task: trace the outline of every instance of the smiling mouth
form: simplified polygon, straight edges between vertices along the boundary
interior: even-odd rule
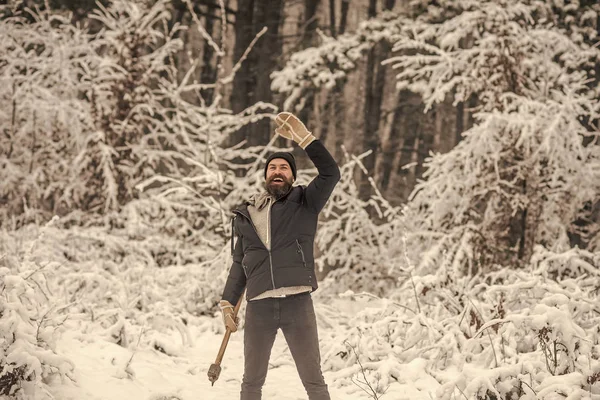
[[[283,179],[279,178],[275,178],[271,181],[277,183],[282,183],[284,182]]]

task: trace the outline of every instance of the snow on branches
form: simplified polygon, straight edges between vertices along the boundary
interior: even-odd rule
[[[0,187],[0,196],[3,200],[3,206],[0,210],[0,224],[4,226],[11,224],[18,226],[31,221],[41,223],[50,219],[45,210],[64,211],[64,207],[77,199],[70,199],[67,193],[72,172],[72,155],[82,147],[85,135],[91,122],[88,104],[80,97],[89,85],[80,79],[95,56],[86,33],[70,24],[67,17],[30,11],[32,23],[24,16],[16,16],[0,20],[0,120],[0,128],[4,133],[0,138],[0,168],[3,172]]]
[[[473,95],[479,99],[480,110],[489,111],[501,108],[504,94],[509,93],[535,100],[553,99],[556,93],[567,93],[587,97],[582,84],[588,83],[585,68],[593,67],[600,58],[600,50],[593,46],[594,38],[588,44],[576,35],[572,35],[560,26],[559,12],[551,7],[551,2],[491,1],[474,2],[466,1],[442,1],[441,5],[428,7],[427,11],[410,18],[403,19],[401,33],[396,35],[393,48],[394,55],[383,62],[398,70],[397,79],[398,89],[407,88],[422,95],[427,111],[435,102],[441,102],[450,94],[456,103],[465,102]],[[598,13],[600,9],[588,7],[586,11]]]
[[[291,109],[295,107],[297,111],[303,107],[302,99],[306,92],[313,89],[322,87],[331,88],[335,86],[337,82],[345,79],[348,73],[355,69],[358,61],[370,47],[382,40],[393,40],[399,31],[399,21],[394,13],[385,12],[378,18],[361,23],[356,33],[342,35],[338,38],[329,37],[319,31],[322,42],[318,47],[312,47],[293,53],[283,69],[272,74],[272,90],[280,93],[284,93],[287,97],[284,103],[284,109]]]
[[[598,256],[577,249],[564,253],[554,253],[539,247],[535,254],[536,261],[527,272],[506,268],[490,274],[471,277],[457,277],[446,269],[407,281],[389,297],[373,301],[346,324],[351,327],[348,331],[340,331],[328,339],[324,347],[324,369],[334,371],[334,383],[339,386],[351,385],[357,374],[362,376],[377,393],[381,393],[392,384],[406,385],[419,390],[414,397],[483,399],[490,398],[550,399],[558,393],[571,398],[589,398],[600,394],[600,317]],[[348,292],[343,297],[360,298],[366,295]]]
[[[569,235],[574,229],[574,224],[581,209],[597,197],[600,160],[600,152],[597,146],[586,144],[586,138],[592,134],[580,123],[579,116],[585,113],[589,105],[597,107],[584,98],[573,98],[567,94],[559,95],[557,100],[537,101],[505,93],[504,111],[480,112],[477,116],[479,123],[465,133],[464,138],[453,150],[445,154],[435,154],[428,160],[424,180],[417,184],[407,207],[407,212],[415,223],[412,234],[436,243],[426,254],[424,268],[428,269],[443,257],[442,251],[459,252],[458,248],[449,251],[467,235],[471,260],[481,256],[479,263],[502,262],[512,258],[521,258],[531,253],[533,244],[541,244],[560,252],[570,247]],[[522,227],[514,219],[527,209],[527,220]],[[521,229],[525,230],[519,244],[515,239]]]
[[[107,143],[113,155],[104,165],[105,179],[103,188],[118,187],[119,193],[108,191],[104,207],[109,209],[141,197],[138,191],[152,185],[163,187],[193,177],[198,181],[189,180],[186,185],[193,186],[197,194],[211,199],[221,197],[230,184],[219,170],[226,166],[231,171],[232,160],[241,156],[241,148],[228,148],[225,141],[232,132],[249,123],[269,116],[277,109],[271,104],[257,104],[236,115],[220,106],[221,92],[209,103],[203,98],[200,89],[214,86],[220,82],[199,83],[191,80],[199,63],[192,59],[192,67],[180,79],[173,58],[183,45],[182,40],[176,37],[178,32],[187,28],[177,25],[170,31],[165,31],[169,18],[168,1],[160,1],[145,10],[138,4],[124,1],[113,3],[110,11],[102,8],[92,15],[105,27],[93,41],[99,55],[99,72],[90,71],[89,80],[95,83],[90,95],[94,109],[95,126],[102,135],[98,144]],[[85,156],[79,155],[82,168],[86,168]]]
[[[551,23],[554,11],[544,2],[527,3],[507,1],[502,5],[486,2],[442,3],[454,11],[440,21],[433,8],[402,27],[406,33],[396,42],[394,50],[400,54],[387,60],[398,72],[398,85],[420,93],[427,107],[452,95],[457,103],[474,96],[478,99],[475,125],[463,134],[464,140],[447,154],[432,154],[425,164],[424,180],[417,184],[408,204],[407,214],[414,223],[412,232],[421,239],[426,238],[429,249],[422,266],[426,270],[444,258],[443,252],[449,252],[461,259],[462,273],[482,265],[487,269],[496,263],[506,265],[528,260],[537,244],[562,252],[571,246],[569,235],[577,229],[575,223],[581,210],[595,202],[599,191],[600,149],[597,144],[600,103],[595,95],[597,88],[590,87],[590,66],[600,59],[600,50]]]
[[[29,247],[21,253],[14,253],[13,239],[4,234],[0,235],[3,245],[0,250],[0,395],[6,395],[18,399],[38,399],[53,398],[47,390],[48,379],[54,375],[69,379],[75,366],[71,361],[56,352],[56,340],[67,317],[65,311],[68,307],[61,306],[51,301],[55,293],[54,274],[58,266],[57,262],[39,261],[34,255],[33,248],[46,232],[43,228],[36,241],[26,243]]]
[[[1,161],[9,179],[0,184],[0,192],[9,200],[2,223],[6,224],[13,215],[17,226],[77,210],[98,215],[116,214],[133,200],[144,199],[143,189],[170,186],[164,180],[180,184],[184,178],[194,177],[203,182],[194,190],[201,196],[220,198],[232,186],[234,171],[245,171],[249,163],[239,162],[257,156],[255,151],[244,152],[240,147],[229,147],[227,141],[230,134],[245,125],[273,115],[277,107],[259,102],[236,115],[221,105],[223,86],[231,81],[231,76],[219,76],[217,82],[198,82],[193,79],[201,62],[191,59],[191,68],[180,77],[174,59],[184,46],[178,35],[187,28],[178,24],[168,29],[170,1],[163,0],[149,6],[139,2],[115,1],[107,8],[101,5],[90,16],[99,31],[91,36],[82,27],[71,25],[69,19],[47,13],[31,12],[32,23],[26,17],[13,17],[0,21],[2,40],[2,72],[0,125],[6,134],[0,137],[0,145],[7,158]],[[203,98],[202,88],[220,89],[210,103]],[[151,181],[159,175],[163,181]]]
[[[372,178],[368,177],[375,194],[365,202],[359,198],[355,172],[356,168],[368,174],[361,160],[370,153],[352,157],[344,149],[345,161],[340,167],[341,179],[323,211],[316,238],[315,243],[320,252],[315,261],[317,268],[323,270],[326,266],[332,268],[317,295],[336,293],[342,290],[368,291],[379,295],[386,293],[397,284],[398,272],[408,264],[403,252],[404,246],[397,246],[398,238],[406,234],[400,208],[392,206],[377,189]],[[368,211],[373,211],[374,217]]]

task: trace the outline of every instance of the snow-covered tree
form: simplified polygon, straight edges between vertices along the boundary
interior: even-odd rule
[[[452,95],[456,103],[474,96],[478,99],[475,125],[463,134],[464,139],[448,153],[431,155],[423,181],[416,186],[407,207],[407,214],[414,223],[414,231],[433,249],[423,259],[423,266],[436,268],[444,258],[452,263],[459,273],[474,271],[478,264],[527,262],[538,244],[554,251],[566,251],[570,246],[569,235],[581,209],[596,199],[599,192],[600,150],[597,141],[599,131],[592,123],[600,118],[600,107],[595,88],[589,88],[592,68],[600,59],[600,50],[557,26],[555,11],[550,2],[490,1],[476,2],[458,1],[427,7],[425,12],[414,19],[405,20],[394,50],[398,54],[387,61],[398,71],[398,86],[421,93],[427,107]]]
[[[29,15],[16,16],[0,20],[0,129],[4,132],[0,137],[0,169],[2,177],[0,185],[0,196],[3,205],[0,209],[0,224],[4,226],[19,226],[28,221],[42,222],[49,219],[46,210],[63,214],[67,205],[78,200],[65,197],[67,185],[72,173],[72,161],[74,154],[82,148],[84,136],[89,130],[91,121],[88,105],[81,97],[86,85],[80,78],[95,56],[86,33],[71,25],[67,17],[30,11]]]
[[[69,23],[68,19],[53,14],[32,12],[33,23],[23,16],[2,20],[2,110],[2,148],[7,157],[4,168],[9,180],[2,185],[2,195],[8,199],[10,215],[24,215],[26,211],[64,214],[74,210],[104,214],[120,211],[125,204],[141,197],[138,185],[158,175],[177,179],[203,176],[208,183],[198,183],[198,194],[204,198],[221,197],[232,187],[227,176],[216,177],[226,165],[230,171],[247,168],[251,162],[231,163],[244,158],[241,149],[224,147],[224,140],[243,125],[271,115],[277,108],[268,104],[258,104],[236,115],[221,105],[223,87],[231,83],[235,71],[223,71],[216,83],[198,83],[193,79],[200,60],[192,60],[192,68],[180,79],[173,59],[184,43],[175,34],[188,27],[177,25],[168,31],[169,1],[159,1],[150,6],[140,2],[115,1],[108,10],[100,5],[90,16],[99,32],[92,35]],[[218,88],[219,94],[210,105],[203,101],[200,90],[208,87]],[[251,150],[244,157],[253,161],[258,149]]]

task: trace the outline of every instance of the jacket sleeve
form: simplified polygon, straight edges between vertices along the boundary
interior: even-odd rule
[[[238,239],[233,249],[233,260],[225,286],[222,296],[222,300],[228,300],[232,305],[236,305],[243,292],[246,285],[246,277],[242,267],[243,251],[242,236],[238,235]],[[232,235],[236,234],[235,223],[233,232],[232,230]]]
[[[340,178],[340,171],[333,157],[325,147],[320,140],[314,140],[305,150],[307,154],[317,169],[318,175],[310,183],[305,190],[305,199],[308,207],[317,213],[319,213],[325,205]]]

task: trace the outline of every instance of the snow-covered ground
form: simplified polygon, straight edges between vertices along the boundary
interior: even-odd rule
[[[99,338],[85,340],[78,334],[70,333],[64,336],[59,345],[59,350],[77,364],[76,383],[61,385],[55,392],[56,396],[64,400],[78,400],[82,399],[97,400],[203,399],[234,399],[238,396],[243,367],[242,332],[233,335],[223,362],[220,378],[212,388],[207,376],[207,371],[215,356],[223,337],[209,332],[194,333],[195,346],[185,349],[184,355],[177,357],[168,356],[156,350],[150,349],[136,351],[128,368],[129,374],[124,369],[132,355],[132,351]],[[293,400],[305,398],[302,387],[288,356],[281,354],[286,352],[284,340],[278,340],[273,350],[273,361],[264,392],[264,397]]]
[[[126,348],[108,341],[101,336],[82,332],[74,321],[71,327],[62,334],[57,346],[57,352],[67,357],[75,364],[74,381],[55,381],[51,383],[52,393],[56,400],[188,400],[235,399],[239,397],[240,383],[243,372],[243,330],[233,334],[225,355],[219,380],[212,387],[207,376],[208,367],[213,363],[223,336],[203,327],[189,327],[194,345],[172,350],[181,355],[172,357],[152,348],[136,349],[135,343]],[[263,399],[292,400],[308,399],[305,392],[282,334],[279,332],[272,352],[269,371],[263,391]],[[339,387],[336,383],[336,372],[326,371],[324,374],[333,400],[361,400],[374,398],[356,385]],[[390,386],[382,399],[430,399],[426,392],[418,390],[417,386],[425,386],[417,378],[415,386],[397,383]],[[345,312],[352,313],[357,311],[356,301],[345,303]],[[320,328],[323,337],[330,336],[332,328]],[[173,333],[172,343],[181,342],[178,333]],[[218,323],[219,319],[210,320],[206,317],[206,324]],[[433,398],[436,387],[430,386]],[[316,307],[318,314],[321,306],[317,303]],[[358,373],[356,379],[361,380]]]

